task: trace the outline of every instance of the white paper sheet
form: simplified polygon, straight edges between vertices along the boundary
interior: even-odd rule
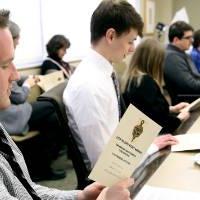
[[[189,18],[185,7],[182,8],[176,12],[170,24],[171,24],[177,21],[186,21],[184,22],[189,23]]]
[[[171,149],[171,151],[181,151],[192,150],[196,150],[200,149],[200,134],[182,134],[184,135],[179,135],[175,136],[179,142],[177,145],[173,145]]]
[[[192,192],[188,191],[178,190],[173,189],[165,188],[154,187],[146,185],[142,189],[135,198],[134,200],[180,200],[200,200],[200,193]]]

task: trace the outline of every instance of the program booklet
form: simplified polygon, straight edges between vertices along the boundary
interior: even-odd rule
[[[40,81],[37,83],[38,87],[39,85],[41,89],[42,87],[42,90],[46,92],[47,91],[51,89],[61,83],[64,82],[65,79],[62,71],[55,71],[55,72],[40,76]]]
[[[105,147],[103,151],[89,176],[89,178],[102,184],[106,186],[110,186],[125,178],[130,177],[133,173],[142,159],[144,155],[151,144],[160,131],[162,127],[160,126],[131,104],[130,104],[128,108],[117,127],[108,143]]]
[[[200,98],[197,99],[191,103],[186,107],[188,110],[189,111],[194,111],[199,108],[200,108]]]

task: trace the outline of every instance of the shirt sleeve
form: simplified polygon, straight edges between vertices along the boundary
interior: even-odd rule
[[[26,133],[28,130],[28,122],[31,116],[32,110],[32,106],[28,103],[23,103],[25,104],[16,105],[12,104],[6,109],[0,111],[0,120],[3,125],[8,133],[11,135],[14,134],[19,134]]]
[[[78,190],[73,190],[69,191],[59,190],[54,188],[50,188],[33,183],[32,182],[32,186],[41,199],[50,200],[77,200],[78,192]]]
[[[13,197],[8,191],[7,187],[5,185],[4,180],[2,175],[0,173],[0,189],[1,199],[18,200],[16,199],[18,198]]]

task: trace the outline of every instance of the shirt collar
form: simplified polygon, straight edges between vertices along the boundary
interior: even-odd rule
[[[103,56],[93,49],[92,48],[89,52],[89,56],[88,54],[90,61],[91,59],[94,63],[95,61],[95,63],[94,67],[99,68],[97,69],[108,75],[111,76],[111,75],[113,71],[113,65]]]
[[[168,49],[177,51],[181,53],[184,53],[185,55],[185,51],[181,49],[175,45],[171,43],[169,44],[168,45]]]

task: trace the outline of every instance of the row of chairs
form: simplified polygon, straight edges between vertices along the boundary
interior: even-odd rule
[[[77,182],[77,189],[82,189],[90,183],[92,182],[88,178],[89,173],[88,169],[87,169],[80,151],[72,134],[68,125],[68,121],[67,116],[65,111],[65,107],[62,99],[63,93],[64,90],[67,84],[67,79],[66,81],[60,84],[54,88],[43,94],[37,99],[40,101],[48,101],[52,103],[55,108],[56,112],[58,116],[63,130],[66,134],[66,139],[68,150],[68,152],[72,161],[74,169],[76,174]]]
[[[67,114],[66,116],[65,108],[64,104],[62,100],[63,92],[66,86],[68,81],[66,80],[55,87],[39,96],[37,100],[40,101],[47,101],[53,104],[54,107],[56,112],[59,119],[60,125],[62,129],[66,135],[66,141],[68,152],[72,161],[73,167],[74,168],[77,180],[77,185],[76,189],[82,189],[86,186],[92,182],[92,181],[88,179],[89,172],[85,164],[80,151],[72,134],[69,128],[68,123]],[[17,143],[21,142],[25,142],[34,138],[38,136],[39,132],[35,131],[31,132],[29,132],[28,135],[24,136],[12,136],[13,140]]]

